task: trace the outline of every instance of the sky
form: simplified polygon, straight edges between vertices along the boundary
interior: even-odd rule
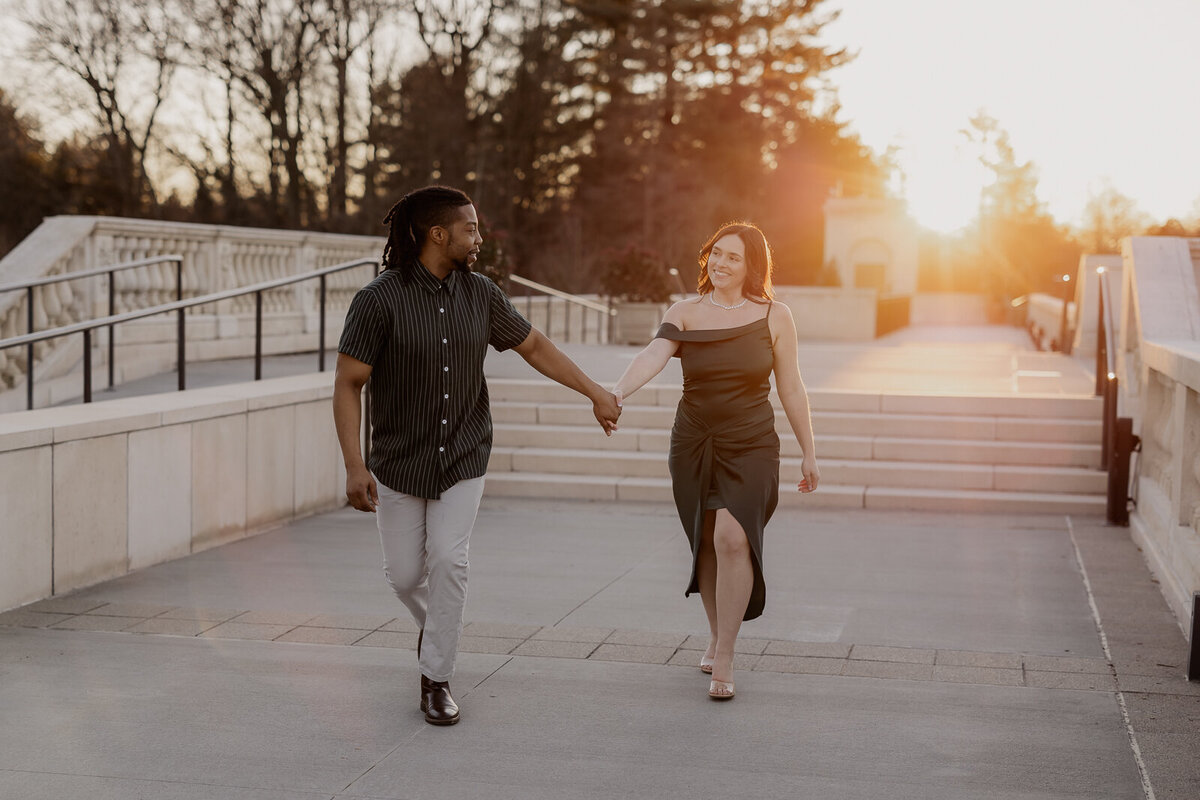
[[[1038,196],[1058,222],[1079,225],[1088,196],[1109,182],[1160,223],[1169,217],[1194,220],[1200,209],[1200,0],[829,0],[822,8],[842,12],[822,33],[825,43],[858,52],[856,60],[829,73],[842,105],[840,116],[877,154],[896,144],[905,177],[904,191],[912,217],[927,227],[948,233],[967,223],[978,211],[979,191],[988,176],[959,132],[981,108],[1009,132],[1018,160],[1035,162],[1039,176]]]

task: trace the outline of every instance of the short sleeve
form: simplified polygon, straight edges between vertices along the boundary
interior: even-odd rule
[[[384,343],[388,340],[388,332],[384,317],[374,293],[364,288],[359,290],[353,298],[346,316],[343,330],[338,347],[338,352],[351,357],[363,363],[374,366]]]
[[[489,337],[489,344],[498,351],[504,351],[520,345],[528,336],[533,327],[515,308],[499,286],[489,279],[484,278],[489,287],[489,318],[490,322]]]

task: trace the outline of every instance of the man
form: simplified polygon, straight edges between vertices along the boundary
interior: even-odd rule
[[[339,347],[333,401],[335,422],[347,473],[347,497],[355,509],[376,513],[387,579],[420,628],[417,650],[421,674],[421,708],[429,724],[456,724],[460,711],[449,690],[461,632],[468,571],[468,543],[480,500],[492,441],[492,425],[483,365],[488,344],[500,351],[513,348],[540,373],[589,397],[597,420],[610,436],[620,413],[614,397],[589,378],[547,338],[524,319],[492,280],[470,271],[482,244],[476,210],[464,192],[432,185],[404,196],[383,221],[391,226],[383,255],[384,272],[358,292],[350,305]],[[370,377],[372,440],[369,465],[364,464],[359,443],[361,389]]]

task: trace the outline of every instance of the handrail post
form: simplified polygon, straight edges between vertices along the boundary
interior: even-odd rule
[[[178,384],[178,391],[185,391],[186,381],[185,342],[185,308],[178,309],[177,334]],[[181,302],[183,298],[182,285],[182,274],[183,262],[180,258],[176,263],[176,299]]]
[[[90,403],[92,400],[92,372],[91,349],[91,328],[83,329],[83,403]]]
[[[1097,273],[1097,300],[1098,316],[1097,327],[1095,380],[1095,396],[1101,396],[1104,391],[1104,378],[1107,372],[1107,333],[1105,323],[1104,290],[1105,273]]]
[[[255,293],[256,300],[255,323],[255,380],[261,380],[262,372],[262,290]]]
[[[107,366],[108,376],[108,386],[111,390],[114,385],[115,365],[115,325],[109,324],[108,329],[108,362]],[[110,317],[115,316],[115,271],[108,271],[108,313]]]
[[[34,401],[34,369],[35,343],[30,342],[27,347],[27,363],[26,367],[27,387],[27,410],[32,410]],[[27,287],[27,333],[32,334],[34,330],[34,296],[33,287]]]
[[[324,373],[326,360],[325,353],[326,321],[326,275],[321,275],[319,282],[319,335],[318,339],[319,365],[319,371]]]
[[[177,355],[178,391],[184,391],[186,387],[185,336],[185,309],[179,308],[177,314]]]
[[[565,308],[564,313],[565,325],[564,342],[570,342],[571,327],[570,324],[570,314],[571,302],[565,302],[564,305]]]

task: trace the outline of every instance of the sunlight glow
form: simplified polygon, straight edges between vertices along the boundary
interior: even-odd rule
[[[1038,169],[1038,197],[1059,223],[1080,224],[1087,199],[1105,178],[1159,222],[1171,216],[1189,220],[1200,213],[1200,149],[1194,146],[1195,131],[1200,129],[1200,104],[1192,103],[1194,75],[1200,74],[1200,48],[1195,47],[1195,31],[1200,29],[1200,3],[1189,0],[1054,0],[1011,0],[1002,6],[958,0],[830,0],[825,7],[842,15],[825,29],[826,41],[858,54],[854,61],[830,73],[841,103],[840,117],[878,154],[893,146],[905,174],[903,193],[916,220],[938,231],[952,231],[974,217],[980,189],[988,179],[959,132],[981,108],[1009,132],[1018,161],[1032,160]]]

